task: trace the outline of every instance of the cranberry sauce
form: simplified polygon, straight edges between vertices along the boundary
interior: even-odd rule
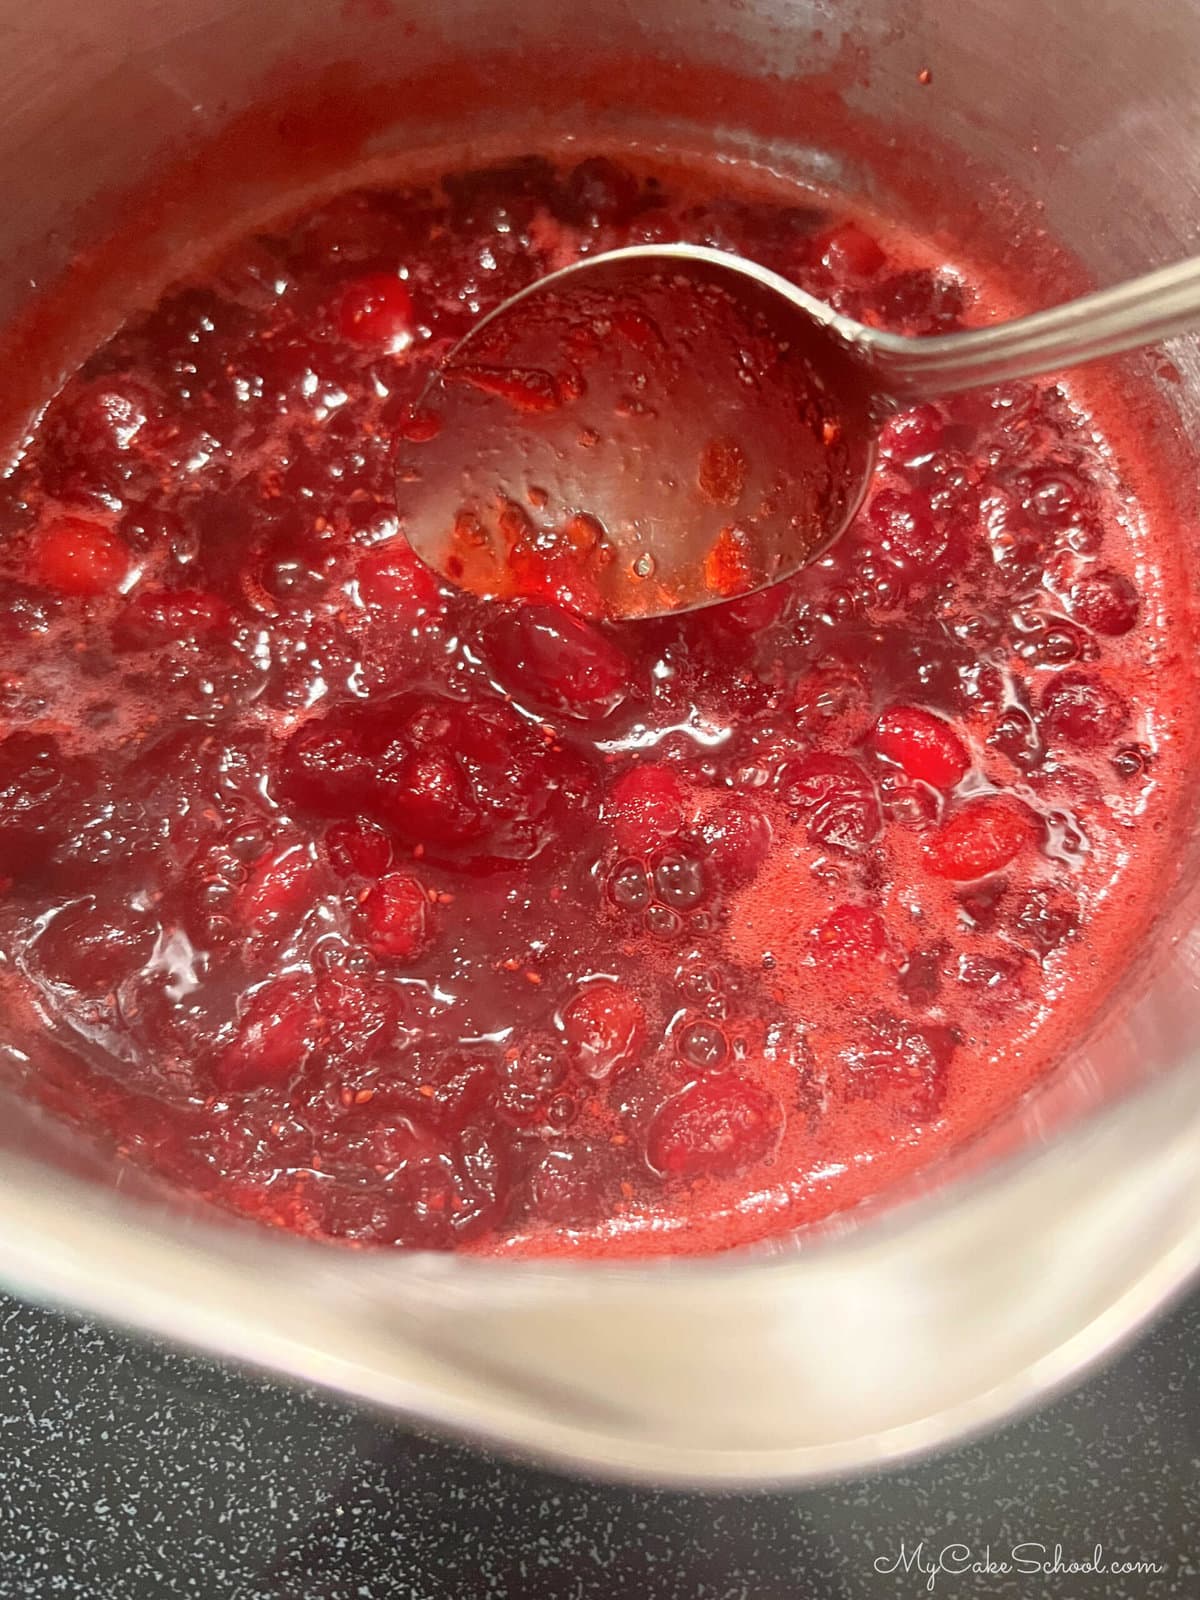
[[[656,181],[599,156],[563,171],[535,158],[428,187],[347,193],[276,232],[254,237],[121,330],[49,404],[1,499],[0,972],[28,1092],[184,1189],[257,1219],[326,1239],[482,1251],[700,1251],[768,1236],[873,1195],[983,1127],[1017,1099],[1093,1014],[1144,922],[1179,791],[1168,628],[1150,532],[1116,478],[1102,427],[1053,384],[1021,384],[909,412],[888,424],[871,499],[839,546],[797,580],[679,620],[605,626],[544,602],[494,607],[444,588],[405,546],[394,508],[392,456],[430,367],[483,311],[581,251],[680,238],[742,250],[859,317],[917,335],[984,318],[989,296],[885,228],[722,178],[719,199],[700,177]]]

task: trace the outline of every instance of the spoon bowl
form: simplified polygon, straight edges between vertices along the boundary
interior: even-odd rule
[[[612,620],[664,615],[730,600],[786,578],[819,557],[842,533],[866,496],[880,423],[893,411],[937,395],[1048,371],[1178,331],[1200,317],[1200,262],[1188,262],[1032,317],[925,340],[900,337],[845,317],[779,275],[741,257],[698,245],[635,246],[585,259],[534,283],[485,317],[444,356],[403,429],[397,452],[397,506],[408,541],[427,563],[457,585],[487,598],[547,600]]]

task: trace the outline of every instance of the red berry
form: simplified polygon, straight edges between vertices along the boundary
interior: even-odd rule
[[[934,404],[924,403],[890,418],[880,435],[880,450],[884,456],[903,465],[921,461],[930,456],[939,448],[944,431],[944,421],[941,413]]]
[[[363,557],[359,562],[355,574],[359,595],[364,604],[401,618],[432,614],[444,609],[439,583],[434,573],[415,553],[405,539],[397,539]]]
[[[1083,576],[1071,585],[1068,596],[1069,607],[1073,616],[1093,633],[1105,636],[1120,636],[1130,631],[1136,623],[1140,607],[1140,597],[1132,580],[1112,568],[1100,568]]]
[[[937,1116],[944,1102],[948,1086],[948,1071],[958,1043],[957,1034],[944,1026],[929,1024],[918,1027],[889,1013],[880,1013],[870,1020],[866,1040],[846,1053],[850,1091],[868,1098],[885,1097],[901,1112],[921,1122]]]
[[[917,493],[904,493],[896,489],[884,488],[877,493],[868,506],[867,517],[883,552],[899,564],[914,567],[919,573],[934,569],[947,553],[950,541],[948,534],[935,520],[927,498]]]
[[[822,264],[839,282],[850,278],[871,276],[884,265],[886,258],[884,252],[875,238],[853,222],[847,222],[834,229],[825,240],[821,255]]]
[[[613,1214],[621,1200],[619,1154],[616,1148],[606,1143],[575,1138],[556,1146],[551,1145],[539,1154],[525,1177],[522,1209],[534,1222],[570,1227],[603,1220]]]
[[[1012,921],[1012,930],[1018,942],[1041,960],[1056,951],[1077,933],[1080,921],[1078,903],[1068,891],[1054,888],[1038,888],[1030,891],[1016,908]]]
[[[99,523],[80,518],[68,517],[51,523],[39,531],[34,540],[33,563],[37,576],[45,586],[59,593],[83,596],[95,596],[118,589],[128,576],[131,565],[130,550],[116,534]]]
[[[938,789],[952,789],[963,777],[969,764],[968,756],[958,736],[946,721],[920,708],[902,705],[892,707],[879,717],[874,732],[875,747],[886,757],[899,765],[909,777],[925,782]]]
[[[242,999],[235,1036],[218,1057],[212,1072],[219,1091],[237,1093],[267,1086],[283,1086],[303,1067],[314,1047],[322,1026],[310,984],[285,977],[265,983]]]
[[[567,1089],[569,1070],[565,1055],[553,1040],[535,1034],[505,1061],[496,1103],[501,1120],[519,1128],[561,1129],[573,1119],[574,1102]]]
[[[423,850],[427,859],[482,871],[533,858],[561,837],[569,819],[573,831],[586,827],[595,814],[594,774],[584,759],[573,750],[548,744],[543,732],[494,698],[465,702],[434,694],[412,693],[358,707],[345,707],[301,727],[283,748],[278,782],[279,792],[295,805],[331,820],[364,815]]]
[[[94,788],[97,774],[86,759],[66,755],[53,737],[19,729],[0,741],[0,874],[17,877],[41,869],[54,849],[63,843],[71,832],[73,819],[85,795]]]
[[[632,681],[631,663],[624,653],[599,629],[568,612],[552,606],[531,604],[504,611],[491,625],[488,636],[488,656],[502,683],[534,706],[582,720],[600,720],[610,715],[628,694]]]
[[[344,339],[361,347],[392,353],[401,351],[411,344],[415,333],[415,319],[412,298],[405,284],[393,274],[374,273],[354,281],[342,293],[336,312],[336,327]]]
[[[637,211],[640,198],[640,186],[636,177],[626,168],[606,157],[589,157],[575,166],[564,181],[562,210],[568,220],[582,226],[597,223],[615,224],[628,221]]]
[[[885,946],[885,930],[878,916],[867,908],[847,904],[837,908],[817,926],[812,935],[816,956],[820,961],[837,966],[849,966],[877,957]]]
[[[230,622],[230,607],[218,596],[194,589],[167,591],[147,589],[134,594],[113,624],[113,645],[120,650],[160,647],[174,642],[193,643],[214,639],[228,630]]]
[[[755,637],[781,619],[788,605],[793,588],[786,582],[779,582],[724,603],[708,612],[705,619],[710,625],[723,631]]]
[[[244,925],[267,928],[285,919],[297,917],[315,900],[321,870],[309,846],[302,843],[294,843],[283,848],[269,851],[253,864],[236,900],[236,917]]]
[[[584,984],[563,1012],[563,1030],[571,1053],[580,1070],[591,1079],[603,1079],[633,1062],[645,1036],[645,1016],[642,1006],[628,990],[616,982],[598,980]]]
[[[885,324],[898,330],[920,335],[945,333],[959,326],[965,300],[963,288],[952,279],[925,269],[918,268],[900,272],[884,281],[874,299]]]
[[[66,985],[82,994],[97,996],[115,991],[122,982],[140,970],[153,955],[158,926],[148,914],[124,904],[101,905],[91,896],[72,902],[54,913],[28,947],[35,964],[53,983]]]
[[[359,910],[359,928],[366,944],[379,957],[400,962],[417,960],[431,944],[434,932],[429,899],[424,886],[413,876],[400,872],[392,872],[379,879],[362,900]]]
[[[650,1166],[664,1176],[689,1179],[731,1176],[770,1157],[779,1144],[785,1119],[782,1105],[775,1095],[757,1086],[732,1077],[724,1076],[700,1079],[664,1102],[648,1128],[646,1151]]]
[[[360,876],[366,878],[377,878],[386,872],[392,861],[392,847],[385,832],[375,824],[362,817],[333,823],[325,832],[325,849],[331,864],[338,873],[345,877]]]
[[[1009,797],[989,795],[966,803],[925,846],[928,869],[939,876],[962,881],[984,877],[1001,869],[1014,859],[1023,848],[1035,840],[1036,830],[1033,815],[1025,806]]]
[[[400,1017],[402,1000],[395,986],[377,978],[357,973],[343,966],[335,965],[322,973],[318,980],[317,995],[321,1016],[328,1031],[327,1048],[330,1060],[340,1065],[366,1060],[386,1042]]]
[[[610,821],[616,841],[623,851],[639,855],[649,855],[675,840],[683,827],[686,792],[684,786],[672,770],[659,764],[631,768],[619,777],[613,785],[604,806],[605,819]]]
[[[706,862],[717,882],[727,888],[739,887],[753,878],[767,857],[772,839],[771,824],[761,809],[753,801],[733,797],[707,812],[700,825],[700,833],[706,852]]]
[[[1122,697],[1097,676],[1083,670],[1069,670],[1057,674],[1046,686],[1041,696],[1039,722],[1051,741],[1061,741],[1087,749],[1099,747],[1111,742],[1123,731],[1129,720],[1129,709]]]
[[[858,762],[847,756],[815,754],[785,763],[778,777],[779,790],[785,802],[805,815],[809,838],[813,843],[852,852],[862,850],[877,837],[882,825],[878,797],[870,777]]]

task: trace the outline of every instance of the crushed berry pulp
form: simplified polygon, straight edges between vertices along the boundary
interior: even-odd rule
[[[325,1240],[506,1254],[703,1252],[780,1235],[885,1192],[989,1125],[1041,1079],[1096,1012],[1148,919],[1181,792],[1180,624],[1167,609],[1169,548],[1123,483],[1119,412],[1088,414],[1063,386],[1026,382],[909,411],[888,423],[869,500],[841,542],[801,576],[707,612],[608,626],[544,598],[492,605],[446,588],[408,550],[395,508],[392,459],[432,367],[483,312],[581,252],[678,239],[740,250],[856,316],[914,335],[946,331],[1004,309],[1004,284],[946,266],[922,240],[794,188],[695,164],[647,171],[597,155],[570,167],[533,157],[420,185],[349,191],[239,245],[124,326],[49,403],[0,496],[0,946],[10,1071],[28,1094],[142,1168],[229,1211]]]

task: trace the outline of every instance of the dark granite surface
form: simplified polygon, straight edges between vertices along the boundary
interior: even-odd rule
[[[926,1563],[948,1544],[967,1547],[974,1562],[1001,1562],[1021,1542],[1063,1547],[1062,1561],[1083,1560],[1101,1542],[1106,1564],[1131,1559],[1157,1563],[1160,1573],[939,1573],[932,1593],[949,1596],[1117,1600],[1200,1596],[1197,1512],[1200,1507],[1200,1297],[1195,1297],[1080,1391],[986,1439],[889,1475],[802,1492],[735,1497],[600,1487],[497,1461],[343,1407],[50,1313],[0,1299],[0,1600],[175,1600],[593,1600],[852,1600],[928,1593],[926,1572],[878,1571],[923,1539]]]

